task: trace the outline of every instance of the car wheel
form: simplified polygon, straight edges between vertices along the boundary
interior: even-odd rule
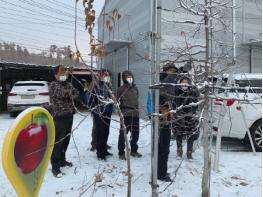
[[[252,127],[250,129],[251,134],[255,149],[257,150],[255,151],[262,151],[262,119],[257,121],[252,125]]]

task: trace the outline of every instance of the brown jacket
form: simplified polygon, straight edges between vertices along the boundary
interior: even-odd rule
[[[49,91],[51,103],[51,109],[53,117],[59,117],[70,116],[74,114],[75,112],[75,110],[73,104],[73,100],[77,98],[79,94],[77,90],[69,83],[68,82],[52,81],[49,87]]]

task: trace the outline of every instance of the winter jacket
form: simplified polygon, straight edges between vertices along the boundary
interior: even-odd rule
[[[117,89],[117,99],[120,103],[120,108],[124,116],[137,117],[139,117],[139,92],[135,84],[133,83],[131,86],[126,80],[127,76],[129,76],[133,77],[132,73],[128,71],[124,71],[122,77],[124,83],[122,86]]]
[[[176,107],[177,108],[181,106],[186,106],[181,110],[182,112],[183,113],[196,113],[198,107],[196,106],[190,106],[186,107],[191,103],[196,103],[198,102],[198,98],[200,95],[200,94],[197,88],[193,87],[194,88],[189,88],[189,90],[188,91],[184,91],[179,88],[177,88],[175,93],[176,95],[175,100],[174,98],[174,103]]]
[[[170,122],[172,119],[172,114],[168,112],[173,109],[174,106],[173,103],[175,97],[176,87],[172,85],[175,84],[177,84],[177,81],[178,79],[176,74],[170,74],[172,75],[168,75],[160,82],[163,83],[169,83],[160,89],[159,106],[159,110],[161,114],[166,114],[163,116],[161,116],[160,120],[160,124],[169,124],[169,120]],[[168,85],[169,84],[171,85]]]
[[[198,106],[190,106],[189,104],[198,102],[198,98],[200,95],[199,91],[195,88],[192,88],[187,91],[184,91],[179,88],[176,91],[176,96],[174,104],[177,110],[177,112],[175,115],[175,119],[173,127],[174,127],[175,131],[178,135],[190,135],[195,134],[199,132],[197,127],[199,123],[198,118],[196,113],[198,108]]]
[[[167,75],[161,82],[162,83],[167,83],[171,85],[166,85],[162,88],[160,90],[160,104],[161,106],[167,103],[168,102],[172,102],[174,99],[175,95],[176,87],[171,84],[177,84],[178,76],[179,75],[173,74],[169,74],[171,75]]]
[[[86,98],[87,96],[86,103],[87,101],[86,105],[91,109],[92,109],[92,113],[95,114],[101,115],[105,117],[110,117],[112,113],[113,109],[113,102],[110,95],[109,91],[107,90],[105,82],[101,81],[96,82],[98,83],[92,82],[91,87],[92,88],[88,91],[86,91]]]
[[[53,116],[53,117],[57,118],[58,117],[67,117],[71,116],[75,113],[75,109],[73,104],[73,100],[77,98],[79,94],[77,90],[68,82],[54,81],[50,83],[49,90],[50,97],[51,103],[51,112]]]

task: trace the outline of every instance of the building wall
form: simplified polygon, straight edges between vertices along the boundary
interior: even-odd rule
[[[252,65],[250,65],[250,53],[248,43],[262,40],[261,36],[262,28],[261,0],[236,0],[236,15],[234,20],[232,16],[232,9],[230,8],[226,9],[221,13],[220,20],[224,21],[227,27],[223,27],[220,23],[214,21],[213,27],[213,44],[212,51],[214,57],[222,56],[226,57],[218,63],[217,68],[220,70],[233,60],[233,19],[236,23],[236,66],[229,68],[229,72],[262,72],[262,67],[261,46],[253,47],[252,52]],[[190,45],[198,44],[203,45],[205,44],[205,36],[204,27],[201,28],[200,31],[196,32],[198,25],[181,23],[178,22],[186,21],[201,22],[202,18],[180,8],[176,9],[176,13],[169,10],[180,7],[178,1],[170,0],[163,1],[162,26],[163,41],[162,46],[163,51],[162,56],[162,60],[173,60],[177,59],[178,55],[176,55],[175,51],[181,48],[185,48],[186,44],[184,34],[187,38],[187,44]],[[204,54],[201,53],[193,57],[199,59],[204,59]],[[196,48],[196,51],[191,51],[192,53],[201,50],[201,48]],[[184,63],[176,65],[181,67]],[[231,2],[229,6],[233,6]],[[190,38],[194,35],[194,38]],[[216,42],[221,41],[222,43]]]
[[[252,52],[252,66],[251,64],[252,70],[250,70],[250,55],[249,48],[246,44],[251,42],[260,41],[262,40],[261,36],[262,32],[262,10],[261,12],[262,0],[236,0],[237,5],[236,14],[236,26],[237,36],[236,40],[237,46],[237,63],[238,67],[237,72],[262,72],[262,47],[253,47]]]
[[[150,45],[148,33],[151,29],[150,0],[106,0],[105,7],[98,20],[98,38],[106,43],[112,40],[118,40],[133,41],[130,45],[114,51],[110,51],[109,55],[102,59],[102,61],[98,64],[113,71],[113,89],[116,90],[118,85],[118,74],[127,69],[133,72],[135,77],[135,81],[139,89],[140,97],[140,102],[141,108],[145,110],[148,88],[151,77],[151,64],[147,59],[150,55]],[[236,0],[237,5],[236,14],[236,27],[237,37],[236,41],[237,63],[234,68],[234,72],[249,72],[250,69],[253,72],[261,72],[262,68],[261,59],[261,47],[252,49],[252,68],[249,67],[250,59],[250,54],[249,47],[245,44],[253,40],[261,40],[261,12],[258,8],[262,5],[260,0]],[[175,50],[186,45],[184,34],[189,37],[194,35],[194,38],[187,40],[188,44],[196,44],[205,45],[204,34],[204,28],[201,28],[199,32],[195,32],[192,24],[182,24],[174,23],[173,20],[180,21],[186,20],[200,22],[202,17],[196,17],[182,9],[177,9],[177,13],[166,11],[162,11],[162,48],[161,57],[162,61],[167,60],[172,60],[176,57]],[[222,30],[222,26],[218,25],[215,28],[214,38],[223,42],[220,44],[213,44],[213,55],[218,56],[224,54],[228,55],[217,66],[224,68],[227,63],[232,62],[233,44],[232,23],[233,25],[232,14],[232,9],[229,9],[222,13],[222,18],[230,28],[226,31]],[[110,33],[107,29],[105,24],[108,16],[114,9],[118,10],[122,17],[115,25],[114,31]],[[178,1],[172,0],[163,0],[163,9],[171,10],[178,7]],[[195,58],[204,59],[204,53],[200,52]],[[200,51],[198,47],[191,52]],[[183,63],[176,65],[179,67],[185,64]]]
[[[145,115],[146,104],[147,96],[147,92],[150,81],[149,73],[150,65],[149,61],[146,61],[144,57],[149,55],[149,43],[148,39],[146,35],[150,30],[150,12],[149,7],[150,1],[144,0],[128,1],[107,0],[105,4],[105,8],[100,16],[98,20],[98,24],[99,30],[98,36],[99,40],[103,40],[106,44],[112,40],[133,41],[129,46],[125,46],[115,51],[110,51],[110,53],[107,57],[103,58],[103,64],[101,61],[98,65],[102,64],[102,67],[107,68],[112,71],[113,89],[115,92],[118,87],[118,76],[120,76],[120,73],[124,71],[129,69],[134,75],[136,84],[139,90],[140,97],[139,98],[140,108],[144,110],[141,113],[141,115]],[[113,32],[109,33],[104,22],[108,20],[107,17],[103,17],[103,13],[111,13],[115,8],[122,15],[119,23],[119,27],[117,23],[115,26],[114,36]]]

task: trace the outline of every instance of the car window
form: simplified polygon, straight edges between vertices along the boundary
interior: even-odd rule
[[[249,80],[235,80],[235,85],[238,87],[250,87],[248,93],[262,93],[262,80],[260,79],[251,79]],[[217,84],[218,86],[225,87],[227,84],[228,78],[224,78],[219,80],[218,79]],[[228,92],[244,93],[247,93],[247,90],[245,89],[234,89],[236,88],[232,89]],[[221,93],[225,91],[224,89],[220,89],[219,88],[218,93]]]
[[[247,92],[250,93],[262,93],[262,80],[260,79],[251,79],[249,80],[235,80],[235,83],[237,87],[250,87],[249,91]],[[236,92],[245,93],[248,91],[245,89],[242,90],[238,89],[234,89],[229,92]]]
[[[17,84],[13,85],[15,86],[45,86],[45,84],[41,83],[19,83]]]
[[[262,80],[256,79],[253,79],[249,80],[236,80],[236,84],[240,87],[248,87],[246,86],[255,87],[262,87]]]

